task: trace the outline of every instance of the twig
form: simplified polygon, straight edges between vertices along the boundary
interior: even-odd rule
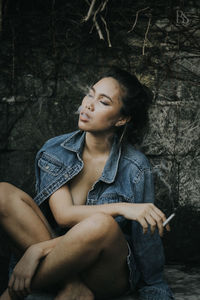
[[[108,43],[109,47],[112,47],[110,39],[110,36],[106,21],[105,20],[101,15],[101,19],[105,26],[105,28],[107,36]]]
[[[99,25],[96,19],[95,18],[94,23],[96,28],[100,39],[103,40],[104,40],[104,38]]]
[[[52,34],[52,38],[53,48],[54,56],[56,56],[56,43],[55,28],[55,13],[54,15],[55,11],[55,0],[53,0],[52,3],[52,9],[51,13],[52,11],[51,18],[51,24]]]
[[[15,98],[15,28],[13,24],[11,25],[12,27],[12,93],[14,96]]]
[[[147,37],[149,30],[151,22],[151,20],[152,16],[150,15],[148,23],[146,32],[145,33],[144,41],[142,51],[142,55],[146,54],[145,53],[145,47],[147,43],[148,40]]]
[[[95,25],[93,21],[93,24],[89,32],[91,34],[93,30]]]
[[[101,8],[102,10],[102,2],[96,10],[94,14],[93,21],[95,19],[96,21],[96,17],[98,13],[102,11]]]
[[[92,0],[91,4],[88,11],[87,16],[83,18],[83,20],[84,22],[88,21],[92,14],[93,10],[96,0]]]
[[[105,0],[103,4],[102,5],[101,12],[104,10],[109,0]]]
[[[4,0],[0,0],[0,33],[2,30],[3,16],[3,8],[2,1]]]
[[[133,31],[133,30],[135,27],[137,23],[138,17],[140,12],[144,11],[150,8],[148,7],[141,9],[136,12],[135,22],[134,23],[131,29],[131,30],[128,31],[128,33],[132,31]]]
[[[112,47],[110,40],[110,36],[109,31],[107,25],[107,23],[103,16],[100,13],[104,11],[109,0],[102,0],[99,6],[95,9],[94,10],[95,3],[96,5],[96,0],[92,0],[86,17],[84,18],[83,19],[84,22],[87,22],[91,17],[93,14],[92,22],[93,20],[93,25],[90,31],[90,34],[95,26],[100,39],[103,40],[105,40],[100,26],[98,22],[97,21],[97,15],[99,15],[101,19],[104,24],[106,33],[107,35],[107,39],[109,47]],[[89,2],[87,1],[86,1],[87,3]]]

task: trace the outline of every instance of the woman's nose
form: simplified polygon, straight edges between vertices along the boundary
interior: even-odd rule
[[[93,101],[90,101],[86,103],[85,107],[91,111],[95,110],[94,109],[94,105]]]

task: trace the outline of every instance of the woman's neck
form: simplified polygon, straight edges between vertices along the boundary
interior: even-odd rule
[[[105,134],[95,134],[88,132],[86,132],[85,142],[85,146],[84,151],[87,151],[87,153],[94,157],[96,156],[103,155],[107,155],[111,152],[110,151],[112,145],[113,137],[113,133]]]

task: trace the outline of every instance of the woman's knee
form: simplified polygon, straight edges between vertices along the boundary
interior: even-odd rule
[[[0,182],[0,215],[3,217],[5,217],[9,215],[10,210],[14,208],[16,206],[14,205],[19,205],[19,200],[21,200],[20,194],[20,190],[11,184],[7,182]]]
[[[83,224],[82,224],[85,231],[87,235],[89,235],[90,238],[95,240],[98,241],[102,240],[105,241],[105,238],[108,238],[116,233],[119,229],[118,225],[111,215],[110,217],[110,215],[103,213],[97,213],[93,215],[84,220]]]

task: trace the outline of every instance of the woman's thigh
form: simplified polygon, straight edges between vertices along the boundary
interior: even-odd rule
[[[89,268],[82,273],[81,277],[88,287],[93,291],[96,296],[95,300],[96,299],[110,299],[113,297],[118,297],[128,291],[130,287],[129,284],[129,269],[127,263],[127,257],[129,254],[129,250],[127,242],[118,224],[114,221],[115,222],[110,229],[108,233],[109,237],[106,242],[103,250],[98,260]]]
[[[28,194],[11,184],[2,182],[0,184],[0,221],[1,225],[12,241],[19,250],[23,252],[26,248],[35,243],[46,240],[51,238],[51,229],[45,217],[39,208],[34,201]]]
[[[109,299],[114,296],[120,295],[126,292],[129,287],[129,274],[127,264],[128,249],[126,240],[118,225],[112,217],[106,214],[98,213],[83,220],[70,229],[62,238],[59,242],[46,258],[42,262],[32,283],[33,290],[47,290],[58,288],[66,285],[68,280],[71,282],[72,278],[81,277],[82,281],[90,288],[97,298],[103,299],[105,296]]]

